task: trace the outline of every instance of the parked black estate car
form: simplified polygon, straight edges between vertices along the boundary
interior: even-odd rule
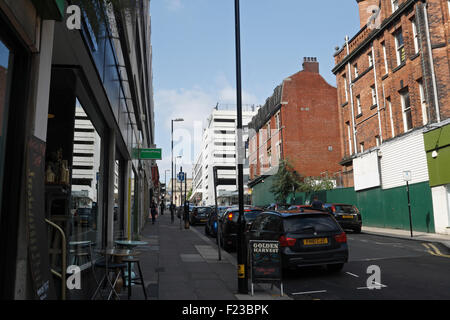
[[[206,223],[210,214],[210,213],[214,211],[211,207],[194,207],[190,213],[190,224],[193,225],[201,223]]]
[[[357,233],[361,233],[362,224],[362,220],[361,215],[359,211],[355,206],[350,204],[332,203],[324,203],[324,208],[334,216],[343,229],[350,229]]]
[[[231,250],[236,248],[236,242],[238,230],[239,207],[232,207],[227,210],[223,215],[219,221],[221,229],[220,237],[219,241],[221,246],[227,251]],[[258,215],[263,212],[261,209],[253,207],[244,207],[244,220],[246,224],[246,230],[250,227],[251,223],[255,220]]]
[[[215,211],[215,207],[214,205],[213,209],[208,218],[208,220],[205,225],[205,234],[210,236],[215,237],[217,236],[218,228],[218,220],[226,211],[229,207],[227,206],[219,206],[217,209],[218,212]]]
[[[246,236],[246,240],[279,240],[281,249],[282,263],[284,269],[295,269],[299,267],[307,266],[326,265],[330,271],[340,271],[348,260],[348,250],[346,234],[334,218],[333,216],[326,212],[310,210],[304,212],[295,213],[264,212],[256,218]]]

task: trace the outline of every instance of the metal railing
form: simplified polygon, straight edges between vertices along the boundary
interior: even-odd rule
[[[56,276],[61,279],[61,300],[66,300],[66,271],[67,267],[66,246],[67,242],[66,240],[66,236],[62,228],[53,222],[45,218],[45,222],[56,229],[60,234],[61,236],[61,257],[62,255],[61,262],[61,273],[60,273],[53,269],[50,270],[52,274]]]

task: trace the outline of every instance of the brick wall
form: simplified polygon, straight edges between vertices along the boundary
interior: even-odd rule
[[[249,160],[250,164],[250,179],[263,174],[278,164],[278,158],[288,159],[296,171],[304,176],[319,176],[325,172],[332,174],[340,170],[339,162],[341,158],[341,142],[339,138],[340,127],[339,114],[337,106],[337,93],[336,88],[328,84],[319,73],[319,64],[316,58],[305,58],[303,65],[303,70],[289,77],[283,81],[282,105],[280,111],[273,114],[270,120],[271,135],[268,140],[267,127],[269,121],[256,132],[256,136],[250,138]],[[280,116],[279,127],[277,123],[277,116]],[[271,155],[269,167],[269,150]],[[277,147],[281,140],[281,146]]]
[[[385,141],[409,132],[406,127],[408,116],[402,106],[402,94],[409,93],[411,112],[411,130],[438,120],[436,111],[429,53],[426,39],[427,35],[422,3],[418,1],[400,1],[405,5],[399,7],[396,18],[390,17],[390,0],[383,0],[382,7],[388,19],[382,29],[369,32],[366,27],[349,44],[351,58],[346,61],[347,51],[345,46],[335,55],[336,67],[334,71],[337,77],[338,102],[340,115],[342,158],[347,159],[361,151],[361,142],[365,151]],[[440,110],[439,114],[441,121],[450,117],[450,100],[448,87],[450,82],[449,67],[450,50],[448,45],[449,33],[449,12],[446,0],[430,0],[427,10],[430,27],[432,51],[436,76]],[[404,62],[399,65],[395,35],[400,29],[404,40]],[[352,169],[351,162],[346,162],[342,173],[349,173]],[[373,103],[371,86],[377,90],[377,104]],[[350,95],[350,84],[347,83],[347,100],[345,93],[345,81],[352,79],[352,95]],[[373,47],[373,66],[369,65],[369,56]],[[361,98],[361,114],[357,109],[357,97]],[[422,102],[419,82],[423,85],[424,105]],[[355,63],[358,68],[358,76],[355,75]],[[416,26],[416,33],[413,32],[413,21]],[[353,125],[355,130],[356,140],[353,136]],[[417,33],[417,47],[414,40]],[[350,138],[348,132],[348,123],[350,127]],[[364,43],[370,37],[371,41]],[[347,68],[350,63],[350,72]]]

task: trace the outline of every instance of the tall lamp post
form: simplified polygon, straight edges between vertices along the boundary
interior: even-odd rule
[[[238,291],[242,294],[248,294],[248,278],[246,269],[246,245],[244,235],[245,224],[243,215],[244,213],[244,196],[243,173],[243,152],[242,129],[242,98],[241,75],[240,30],[240,15],[239,0],[235,0],[235,26],[236,60],[236,80],[237,102],[237,159],[238,179],[239,211],[238,225],[239,229],[237,235],[237,252],[238,274]]]
[[[182,122],[185,120],[181,118],[176,118],[178,119],[172,119],[171,122],[171,167],[172,171],[171,178],[171,193],[172,191],[171,198],[171,207],[173,207],[174,201],[174,185],[173,187],[174,181],[174,174],[175,170],[174,170],[173,151],[173,130],[174,122]]]
[[[177,192],[177,176],[176,169],[177,159],[181,158],[181,156],[177,156],[175,159],[175,181],[174,179],[175,187],[175,192]],[[182,229],[181,222],[181,215],[180,218],[180,230]],[[173,182],[172,184],[172,190],[173,188]],[[181,192],[180,195],[181,197]]]

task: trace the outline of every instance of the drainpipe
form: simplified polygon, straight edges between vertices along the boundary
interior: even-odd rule
[[[427,43],[430,62],[430,66],[433,85],[433,90],[434,96],[437,121],[438,123],[441,121],[440,116],[440,110],[438,96],[437,88],[437,84],[434,67],[434,62],[432,53],[432,49],[430,37],[429,24],[428,20],[427,7],[426,9],[427,4],[424,4],[423,7],[425,23],[426,33]]]
[[[349,60],[348,65],[348,84],[350,96],[351,108],[352,123],[353,133],[354,152],[356,155],[357,151],[356,134],[356,129],[354,111],[353,91],[352,88],[353,84],[352,83],[351,66]],[[347,55],[348,57],[349,53],[349,45],[348,40],[349,42],[349,38],[347,35],[345,38],[346,43]]]
[[[381,122],[380,107],[380,101],[379,97],[377,79],[376,68],[376,64],[374,48],[373,43],[372,44],[372,51],[373,63],[374,75],[375,87],[375,91],[377,98],[377,110],[379,126],[380,142],[381,143],[383,143],[383,138]]]

